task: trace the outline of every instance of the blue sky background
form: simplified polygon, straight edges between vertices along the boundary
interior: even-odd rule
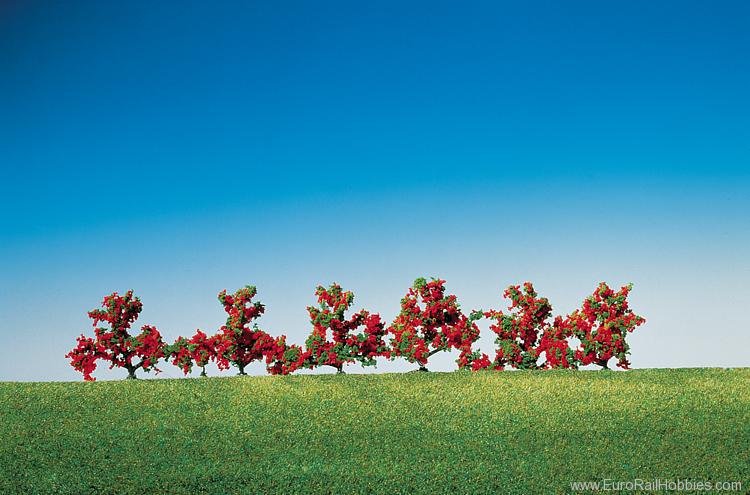
[[[304,307],[314,302],[315,285],[337,281],[357,294],[356,304],[393,319],[405,290],[417,276],[441,276],[467,309],[506,306],[499,296],[506,285],[531,280],[561,314],[573,310],[603,279],[616,286],[633,281],[632,305],[649,321],[632,336],[632,361],[636,367],[697,366],[749,366],[750,249],[750,5],[746,2],[379,2],[375,5],[358,2],[87,2],[61,3],[8,1],[0,6],[0,380],[80,380],[64,358],[79,333],[91,331],[86,315],[106,293],[134,288],[145,304],[138,324],[155,323],[169,340],[199,328],[214,332],[225,319],[215,294],[253,282],[267,308],[261,327],[301,344],[310,329]],[[491,353],[493,337],[484,324],[482,350]],[[431,367],[453,370],[452,356],[443,356]],[[379,371],[410,369],[397,361],[380,365]],[[121,377],[100,367],[98,378]],[[166,365],[164,376],[179,376],[178,369]]]

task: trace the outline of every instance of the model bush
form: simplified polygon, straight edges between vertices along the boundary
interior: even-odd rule
[[[77,346],[65,356],[71,360],[72,367],[82,373],[85,381],[94,381],[93,373],[99,360],[108,362],[110,369],[115,367],[127,369],[129,379],[135,379],[137,370],[160,372],[156,365],[164,357],[165,345],[157,328],[150,325],[144,325],[139,334],[130,335],[130,328],[137,318],[142,309],[142,302],[129,290],[122,296],[115,292],[105,297],[102,303],[102,309],[94,309],[87,314],[93,320],[94,338],[82,335],[77,338]]]
[[[312,331],[305,344],[304,363],[309,368],[327,366],[335,368],[338,373],[343,373],[343,366],[348,363],[358,362],[365,366],[375,365],[377,356],[388,355],[384,337],[386,333],[385,326],[378,314],[372,314],[363,309],[347,318],[346,313],[355,301],[353,292],[343,290],[340,285],[333,283],[327,288],[318,285],[315,293],[318,300],[318,306],[311,306],[307,308],[312,326]]]
[[[470,368],[474,359],[478,358],[478,354],[472,348],[473,343],[479,338],[479,329],[475,322],[482,316],[481,312],[473,312],[467,316],[461,310],[455,295],[451,294],[446,295],[445,280],[417,278],[401,302],[401,311],[388,329],[391,336],[391,357],[401,356],[411,363],[418,363],[420,371],[426,371],[429,358],[439,352],[457,349],[460,353],[457,362],[460,368]]]
[[[497,310],[463,312],[454,294],[447,294],[444,280],[418,278],[401,300],[400,313],[387,328],[379,315],[363,309],[347,316],[354,302],[354,294],[335,283],[316,287],[317,306],[307,307],[312,329],[303,346],[288,343],[285,335],[273,336],[259,328],[256,321],[265,311],[264,304],[254,300],[258,291],[250,284],[229,295],[225,289],[217,296],[227,315],[226,322],[214,336],[198,330],[191,338],[180,337],[167,347],[155,326],[144,325],[136,336],[129,331],[142,309],[141,301],[130,290],[122,296],[115,292],[105,297],[100,308],[87,313],[93,321],[94,337],[78,336],[76,347],[67,354],[72,366],[89,382],[100,359],[128,371],[128,378],[135,378],[137,369],[160,372],[156,366],[161,359],[167,359],[187,374],[197,365],[206,376],[205,367],[214,361],[220,370],[236,367],[239,375],[246,375],[245,368],[254,361],[263,361],[269,374],[286,375],[302,368],[330,367],[343,374],[344,365],[357,362],[364,366],[375,365],[379,357],[390,359],[401,357],[425,371],[430,358],[438,352],[457,350],[458,369],[480,370],[576,368],[594,364],[606,369],[613,357],[620,368],[630,367],[627,336],[646,321],[632,311],[627,300],[633,285],[626,285],[616,292],[603,282],[584,300],[582,307],[565,316],[553,316],[550,301],[538,294],[530,282],[509,286],[502,295],[509,301],[507,311]],[[489,328],[495,335],[496,351],[493,359],[473,347],[481,334],[477,322],[485,317],[491,321]]]
[[[492,366],[496,369],[503,369],[508,366],[520,369],[534,369],[538,367],[539,350],[538,348],[539,338],[546,329],[548,317],[552,314],[552,307],[547,298],[539,297],[533,286],[530,282],[525,282],[522,287],[517,285],[509,286],[503,294],[505,298],[510,300],[509,312],[505,313],[501,310],[490,310],[483,314],[494,322],[489,327],[496,335],[495,342],[497,346],[495,359]]]
[[[215,339],[215,345],[216,361],[219,369],[227,369],[231,366],[237,367],[239,375],[246,375],[245,369],[251,362],[263,360],[267,351],[275,344],[275,339],[267,333],[257,327],[255,320],[265,312],[264,304],[253,300],[257,293],[256,287],[249,285],[237,290],[234,294],[227,294],[226,290],[219,292],[218,299],[227,314],[226,324],[221,328]]]
[[[308,354],[299,346],[295,344],[288,345],[286,341],[286,336],[282,335],[275,339],[274,343],[267,348],[265,352],[265,356],[267,371],[273,375],[287,375],[306,365]]]
[[[635,314],[629,306],[627,298],[632,288],[632,284],[621,287],[619,291],[615,291],[602,281],[592,295],[586,298],[581,309],[576,311],[569,316],[571,331],[573,335],[579,339],[580,345],[575,351],[575,358],[583,365],[594,364],[606,369],[611,358],[616,358],[618,366],[624,369],[629,369],[630,363],[627,357],[630,351],[626,336],[645,322],[644,318]]]
[[[190,339],[180,336],[172,345],[168,346],[168,355],[174,365],[180,368],[185,375],[191,372],[194,365],[201,369],[201,376],[207,376],[205,367],[212,361],[216,361],[218,357],[218,344],[221,339],[221,337],[215,335],[209,336],[199,329]]]

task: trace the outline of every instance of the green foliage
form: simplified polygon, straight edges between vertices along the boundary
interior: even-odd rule
[[[697,370],[635,370],[627,372],[548,371],[429,373],[144,380],[86,383],[0,383],[0,493],[126,494],[277,493],[569,493],[570,481],[629,480],[635,478],[681,478],[750,481],[750,369],[705,369]]]

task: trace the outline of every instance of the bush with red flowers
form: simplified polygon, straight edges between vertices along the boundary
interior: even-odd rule
[[[485,355],[474,363],[473,370],[490,368],[501,370],[507,366],[520,369],[578,368],[578,361],[570,344],[570,338],[574,335],[570,316],[556,316],[550,325],[548,320],[552,313],[552,307],[547,298],[540,297],[530,282],[526,282],[522,286],[514,285],[508,287],[503,296],[511,301],[508,314],[495,310],[485,311],[485,316],[495,322],[489,326],[496,335],[496,355],[494,361],[490,361]]]
[[[391,344],[391,357],[401,356],[411,363],[418,363],[420,371],[427,371],[426,366],[430,357],[438,352],[456,349],[461,352],[457,361],[460,369],[471,368],[475,359],[480,358],[479,353],[472,350],[472,345],[479,337],[479,329],[475,322],[482,317],[481,312],[473,312],[467,317],[461,310],[455,295],[445,295],[445,280],[417,278],[401,302],[401,311],[388,329],[392,335]]]
[[[285,335],[274,337],[260,329],[254,321],[266,311],[264,305],[252,299],[258,294],[255,286],[246,286],[229,295],[225,289],[217,296],[228,316],[217,335],[209,336],[199,330],[189,339],[180,336],[170,347],[165,345],[158,330],[150,325],[143,326],[139,335],[131,336],[128,331],[143,307],[131,290],[123,296],[114,293],[104,298],[103,309],[92,310],[88,316],[94,320],[94,337],[78,336],[76,347],[66,355],[75,369],[83,373],[85,380],[91,381],[98,360],[108,361],[111,367],[124,367],[133,379],[138,369],[159,371],[155,366],[161,358],[168,358],[186,374],[196,365],[205,377],[205,366],[214,360],[221,371],[236,366],[240,375],[245,375],[245,367],[252,362],[264,360],[268,373],[285,375],[302,368],[329,366],[342,373],[345,364],[359,362],[364,366],[375,365],[378,357],[393,359],[399,355],[425,371],[429,358],[440,351],[459,350],[458,367],[475,371],[510,367],[520,369],[576,368],[592,364],[607,368],[610,359],[615,358],[619,367],[629,368],[627,335],[646,320],[629,309],[627,298],[633,285],[624,286],[617,293],[602,282],[581,308],[566,316],[557,316],[550,322],[552,307],[547,299],[539,296],[530,282],[508,287],[503,296],[511,301],[508,314],[498,310],[462,312],[454,294],[446,294],[445,280],[418,278],[401,301],[401,310],[387,330],[379,315],[362,310],[347,318],[346,313],[354,303],[354,294],[335,283],[327,287],[317,286],[318,306],[307,307],[313,329],[303,347],[287,343]],[[490,328],[496,335],[497,348],[494,361],[473,347],[480,333],[477,321],[485,317],[491,320]],[[570,346],[573,339],[580,341],[575,349]],[[384,339],[389,332],[390,346]],[[102,321],[108,326],[96,327]]]
[[[511,304],[508,308],[510,313],[506,314],[499,310],[488,310],[484,315],[495,322],[489,326],[496,335],[496,355],[493,365],[496,369],[502,369],[508,366],[520,369],[536,369],[539,355],[538,340],[545,330],[547,325],[546,320],[550,316],[552,309],[547,298],[540,298],[530,282],[525,282],[522,289],[519,285],[509,286],[504,293],[504,297],[511,300]]]
[[[564,369],[577,368],[579,363],[575,356],[574,350],[570,347],[570,339],[572,336],[572,324],[569,316],[564,317],[560,316],[556,316],[552,324],[544,326],[539,342],[536,348],[536,354],[540,357],[545,357],[543,363],[540,367],[545,369],[560,368]]]
[[[219,293],[218,298],[228,316],[226,322],[215,339],[215,347],[216,361],[219,369],[228,369],[230,364],[238,368],[238,375],[246,375],[245,368],[251,362],[264,359],[266,353],[275,343],[275,339],[267,333],[258,328],[254,320],[264,313],[265,308],[262,303],[252,301],[257,293],[256,287],[249,285],[237,290],[233,295],[227,294],[226,289]]]
[[[275,340],[273,344],[267,347],[265,351],[265,357],[268,372],[273,375],[286,375],[291,373],[304,366],[309,355],[299,346],[295,344],[288,345],[286,342],[286,336],[282,335]]]
[[[386,333],[385,326],[378,314],[371,314],[365,310],[361,310],[347,319],[345,314],[354,302],[354,294],[350,291],[344,291],[339,284],[333,283],[327,288],[318,285],[315,293],[318,299],[319,307],[311,306],[307,308],[313,329],[306,341],[306,348],[304,354],[304,364],[308,367],[330,366],[336,369],[338,373],[343,373],[343,364],[359,362],[364,366],[376,365],[376,358],[387,352],[387,347],[383,339]],[[364,328],[359,333],[355,333],[360,327]]]
[[[205,368],[211,361],[216,361],[218,356],[217,351],[218,336],[209,336],[198,329],[195,334],[190,339],[180,336],[172,345],[168,346],[168,350],[167,354],[172,361],[173,364],[181,369],[185,375],[191,372],[193,365],[198,366],[201,370],[201,376],[207,376]]]
[[[576,310],[569,317],[572,334],[580,340],[580,345],[575,351],[575,357],[582,365],[595,364],[606,369],[611,358],[617,358],[617,366],[628,370],[630,363],[627,358],[629,351],[629,346],[626,339],[628,333],[633,332],[636,327],[645,323],[645,319],[635,314],[629,307],[627,298],[632,288],[632,284],[624,286],[616,292],[603,281],[591,296],[587,297],[584,302],[581,310]]]
[[[64,357],[71,359],[71,367],[82,373],[85,381],[94,381],[92,374],[96,368],[98,360],[110,362],[110,369],[118,366],[127,370],[129,379],[136,379],[136,370],[141,369],[147,372],[151,370],[160,371],[156,366],[165,355],[165,345],[157,328],[150,325],[144,325],[138,335],[133,336],[128,332],[142,309],[142,302],[129,290],[122,296],[115,292],[105,297],[102,303],[103,309],[94,309],[87,314],[93,320],[94,334],[93,338],[82,335],[77,338],[77,346]],[[96,326],[104,322],[107,326]]]

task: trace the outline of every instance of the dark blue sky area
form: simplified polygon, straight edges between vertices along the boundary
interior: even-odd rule
[[[7,236],[46,226],[62,230],[83,221],[93,226],[107,219],[160,214],[177,215],[226,207],[253,208],[262,203],[339,193],[375,198],[404,190],[417,195],[457,187],[525,186],[542,182],[655,184],[722,178],[747,184],[750,68],[750,8],[746,2],[591,2],[382,3],[340,2],[77,2],[71,3],[11,2],[0,10],[0,146],[3,174],[3,227]]]

